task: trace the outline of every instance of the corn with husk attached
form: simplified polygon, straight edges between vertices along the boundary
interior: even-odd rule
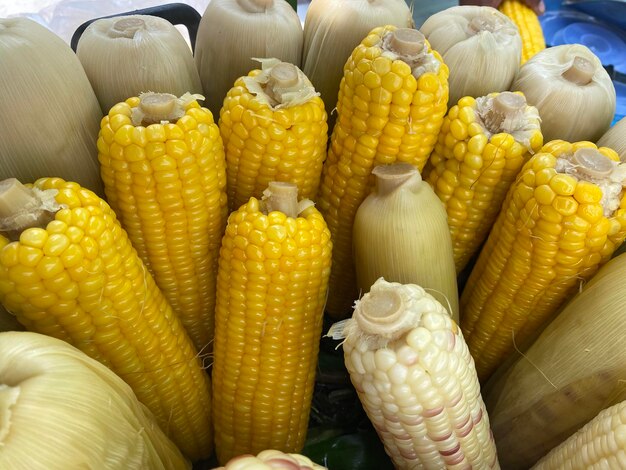
[[[520,65],[522,44],[517,27],[506,15],[491,7],[469,6],[459,6],[446,9],[429,17],[420,29],[430,43],[433,49],[439,52],[450,70],[449,85],[450,103],[456,103],[465,96],[478,97],[491,93],[509,90]]]
[[[0,468],[15,470],[66,470],[72,468],[96,468],[104,470],[189,470],[191,466],[158,426],[152,414],[137,399],[131,388],[112,371],[65,342],[51,337],[29,332],[0,332],[0,447]]]
[[[465,97],[450,109],[444,120],[437,144],[425,169],[425,177],[445,205],[457,272],[461,272],[487,236],[496,218],[507,192],[525,161],[543,145],[539,116],[536,108],[528,105],[523,95],[509,92],[501,92],[477,98]]]
[[[400,29],[390,25],[373,29],[353,52],[345,67],[337,105],[338,119],[333,131],[327,159],[324,163],[322,181],[316,202],[330,228],[334,245],[329,297],[326,310],[334,318],[349,316],[352,303],[358,296],[352,256],[352,242],[353,222],[358,208],[373,187],[372,169],[376,166],[398,162],[410,163],[421,171],[436,141],[447,107],[448,92],[447,83],[448,69],[437,52],[432,50],[422,34],[415,29]]]
[[[561,445],[554,449],[534,466],[531,470],[587,469],[605,469],[620,470],[626,468],[626,400],[618,404],[604,410]]]
[[[0,179],[15,178],[25,181],[33,181],[38,178],[52,175],[75,181],[100,195],[104,194],[94,145],[102,115],[96,96],[78,59],[69,46],[60,38],[48,29],[29,19],[17,18],[0,19],[0,107]]]
[[[244,76],[255,67],[254,57],[266,58],[273,57],[300,67],[303,39],[303,30],[299,17],[292,7],[284,0],[211,0],[202,16],[197,33],[195,52],[195,60],[206,99],[206,106],[210,109],[214,116],[218,116],[226,94],[238,77]]]
[[[626,116],[612,126],[598,141],[597,144],[600,147],[609,147],[617,152],[622,162],[626,162]]]
[[[357,283],[361,294],[366,294],[380,276],[391,282],[420,285],[442,304],[447,306],[454,320],[459,322],[458,293],[451,241],[447,224],[445,209],[430,186],[422,180],[416,168],[408,163],[376,166],[372,172],[376,179],[375,188],[365,199],[356,212],[353,229],[353,241]]]
[[[542,132],[546,142],[559,139],[569,141],[597,141],[610,127],[616,108],[616,92],[611,79],[598,57],[585,46],[577,44],[569,44],[548,48],[538,53],[522,66],[510,89],[523,92],[529,103],[538,109],[542,120]]]
[[[220,245],[227,218],[226,178],[224,150],[218,127],[208,109],[201,107],[196,100],[198,95],[186,94],[179,98],[171,94],[145,93],[115,105],[103,120],[98,143],[98,156],[108,202],[119,218],[133,245],[192,339],[198,352],[204,352],[213,338],[216,271]]]
[[[239,78],[228,93],[220,113],[219,125],[226,153],[228,185],[228,204],[232,212],[248,201],[250,197],[260,198],[271,181],[296,183],[300,191],[299,198],[313,199],[317,194],[327,147],[327,118],[321,98],[303,72],[294,65],[274,59],[259,59],[263,68],[254,70],[246,76]]]
[[[137,397],[155,416],[162,429],[179,447],[184,454],[193,460],[209,457],[212,446],[210,383],[190,339],[134,249],[111,208],[93,192],[59,178],[41,178],[30,188],[13,179],[0,181],[0,301],[28,330],[58,338],[71,344],[108,367],[130,385]]]
[[[272,182],[261,201],[253,198],[230,215],[219,258],[213,374],[214,420],[216,451],[220,464],[241,454],[255,454],[267,449],[296,453],[302,450],[306,436],[314,383],[331,259],[330,234],[320,213],[306,200],[297,201],[297,186],[289,183]]]
[[[444,307],[418,285],[390,283],[381,278],[372,287],[357,303],[352,318],[334,325],[329,335],[336,338],[344,337],[343,346],[345,363],[363,406],[397,469],[459,469],[464,468],[499,469],[495,445],[489,426],[489,418],[480,394],[480,388],[473,362],[460,330]]]
[[[202,93],[199,75],[194,62],[191,50],[180,32],[168,21],[157,16],[139,15],[129,15],[118,17],[98,19],[88,26],[81,36],[77,46],[77,54],[97,96],[102,110],[106,114],[116,104],[130,97],[145,92],[169,93],[179,96],[187,92]]]
[[[483,392],[503,468],[512,469],[527,469],[554,447],[560,444],[604,408],[626,399],[626,387],[623,382],[626,372],[626,332],[623,327],[626,290],[624,279],[626,272],[626,254],[607,263],[560,312],[528,349],[513,364],[487,384]]]
[[[487,379],[517,345],[521,346],[549,320],[564,301],[576,292],[580,282],[590,278],[602,264],[609,260],[626,235],[626,198],[622,189],[626,182],[626,168],[620,164],[616,153],[608,148],[597,149],[591,142],[570,143],[562,141],[554,141],[547,144],[525,164],[510,190],[461,296],[461,325],[481,380]]]
[[[327,468],[316,464],[307,457],[299,454],[288,454],[275,450],[264,450],[255,456],[251,455],[244,455],[236,457],[230,460],[225,466],[219,467],[213,470],[272,470],[276,469],[305,470],[324,470]]]
[[[336,106],[340,83],[343,75],[343,68],[354,49],[369,32],[376,27],[387,25],[393,25],[401,28],[414,26],[410,10],[405,0],[312,0],[307,10],[304,25],[304,43],[302,61],[302,69],[320,94],[327,110],[331,132],[336,115],[333,111]]]
[[[518,28],[522,42],[522,50],[521,63],[523,64],[537,53],[545,49],[546,45],[541,25],[537,15],[525,2],[518,0],[505,0],[499,5],[499,10],[511,19]]]

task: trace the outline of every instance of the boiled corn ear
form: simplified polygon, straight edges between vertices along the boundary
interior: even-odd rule
[[[333,265],[327,311],[333,318],[348,317],[353,301],[358,297],[352,256],[352,234],[354,217],[359,206],[373,187],[372,169],[376,166],[400,162],[410,163],[421,170],[434,146],[447,108],[448,93],[447,84],[448,69],[437,52],[432,50],[419,31],[411,29],[400,29],[390,25],[374,29],[355,49],[346,64],[337,103],[338,119],[333,131],[327,159],[324,163],[322,181],[316,203],[328,224],[333,240]]]
[[[238,79],[227,95],[220,113],[219,125],[226,153],[228,184],[228,201],[231,212],[248,201],[250,197],[261,198],[263,192],[271,181],[291,182],[298,186],[301,198],[314,199],[317,193],[327,146],[327,122],[324,104],[308,78],[294,65],[274,59],[260,59],[262,70],[253,70],[246,76]]]
[[[28,330],[62,339],[107,366],[129,384],[140,401],[150,409],[162,429],[191,460],[209,457],[212,448],[210,384],[190,339],[133,248],[110,207],[92,192],[59,178],[44,178],[36,181],[31,190],[14,179],[0,182],[0,234],[0,266],[0,301]]]
[[[496,218],[507,192],[525,161],[543,145],[539,116],[536,108],[527,105],[523,95],[505,92],[491,94],[480,98],[464,97],[456,105],[451,107],[444,120],[437,144],[425,169],[425,178],[431,185],[446,207],[457,273],[463,269],[487,236]]]
[[[604,410],[561,445],[554,449],[537,464],[532,470],[583,469],[607,469],[618,470],[626,468],[626,400],[616,405]]]
[[[175,312],[180,318],[198,351],[203,352],[212,340],[214,313],[217,260],[227,215],[225,157],[219,130],[209,110],[200,106],[192,95],[187,94],[179,98],[169,94],[146,93],[115,105],[102,121],[98,144],[98,156],[108,202],[118,216],[132,243]]]
[[[508,194],[498,217],[461,296],[461,325],[481,380],[487,379],[500,363],[531,336],[553,315],[558,307],[578,289],[579,283],[593,275],[600,265],[607,261],[626,236],[626,200],[621,189],[626,180],[616,153],[608,148],[597,149],[591,142],[570,143],[562,141],[554,141],[547,144],[525,164]]]
[[[499,5],[499,10],[511,19],[518,28],[522,42],[522,52],[521,63],[523,64],[537,53],[546,48],[545,40],[542,28],[537,15],[531,8],[522,1],[516,0],[505,0]]]
[[[241,454],[255,454],[267,448],[287,452],[301,452],[305,440],[316,371],[318,350],[331,261],[330,234],[320,213],[310,205],[297,202],[297,186],[287,183],[271,183],[262,202],[253,198],[230,215],[220,254],[217,288],[216,327],[213,372],[214,419],[216,450],[220,464]]]
[[[499,469],[494,441],[490,431],[488,415],[480,394],[480,388],[472,360],[461,332],[444,307],[417,285],[390,283],[381,278],[372,287],[371,291],[358,301],[352,319],[346,320],[340,335],[345,337],[343,344],[345,362],[353,384],[366,411],[396,468],[401,469],[417,469],[468,468]]]

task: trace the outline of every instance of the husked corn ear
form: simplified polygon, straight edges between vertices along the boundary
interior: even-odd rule
[[[333,265],[327,311],[334,318],[349,316],[353,301],[358,297],[352,255],[352,226],[357,209],[373,187],[372,169],[376,166],[400,162],[410,163],[421,171],[436,141],[446,111],[448,96],[447,78],[448,69],[437,52],[432,50],[420,32],[412,29],[400,29],[390,25],[374,29],[355,49],[345,65],[337,105],[338,118],[332,134],[328,157],[324,164],[322,181],[317,202],[320,210],[328,224],[333,240]]]
[[[396,468],[401,469],[455,469],[468,468],[485,469],[499,469],[494,441],[491,435],[488,416],[480,394],[480,388],[473,362],[461,332],[444,307],[417,285],[410,284],[388,283],[381,277],[356,304],[353,317],[345,322],[341,336],[346,336],[343,345],[345,362],[353,384],[366,411]]]
[[[583,469],[613,469],[617,470],[626,468],[626,401],[625,401],[604,410],[561,445],[554,449],[534,466],[532,470]]]
[[[617,152],[622,162],[626,162],[626,116],[612,126],[597,142],[598,147],[609,147]]]
[[[192,95],[187,94],[179,98],[169,94],[146,93],[115,105],[102,121],[98,144],[98,155],[107,198],[138,253],[175,312],[181,319],[197,350],[201,352],[210,344],[213,332],[217,260],[227,215],[225,157],[219,130],[209,110],[200,106]]]
[[[58,178],[45,178],[35,181],[32,191],[13,179],[0,182],[0,231],[16,241],[0,235],[0,301],[28,330],[62,339],[107,366],[128,383],[138,398],[155,416],[162,429],[190,459],[194,460],[210,456],[212,437],[210,422],[210,383],[189,337],[138,256],[109,206],[92,192]]]
[[[260,202],[254,197],[230,215],[220,254],[217,288],[216,325],[213,372],[214,420],[216,451],[220,464],[240,454],[255,454],[268,448],[288,452],[300,452],[305,440],[312,396],[331,259],[330,234],[320,213],[312,205],[301,211],[297,201],[297,186],[286,183],[271,183],[266,194],[268,199]]]
[[[230,211],[235,210],[248,201],[250,197],[260,198],[271,181],[291,182],[298,185],[301,198],[316,198],[327,147],[327,118],[323,102],[306,76],[294,65],[274,59],[259,59],[263,70],[253,70],[247,76],[239,78],[228,92],[221,110],[219,125],[226,153],[228,184],[228,200]]]
[[[264,450],[256,456],[248,455],[244,455],[233,458],[224,466],[216,468],[215,470],[268,470],[284,468],[288,468],[294,470],[323,470],[327,468],[314,463],[307,457],[297,454],[288,454],[275,450]]]
[[[518,0],[505,0],[499,5],[499,10],[512,20],[518,28],[522,42],[522,64],[532,57],[538,52],[546,48],[545,40],[542,28],[537,15],[530,7],[523,2]]]
[[[425,170],[425,177],[446,207],[457,273],[463,269],[487,236],[496,218],[507,192],[525,161],[543,145],[539,116],[536,108],[527,105],[523,94],[495,93],[479,98],[465,97],[450,109],[444,120],[438,141]]]
[[[626,201],[621,187],[626,181],[624,170],[615,152],[607,148],[598,149],[590,142],[569,143],[562,141],[551,141],[526,163],[509,192],[461,297],[461,325],[481,380],[488,378],[495,369],[514,349],[515,345],[523,344],[579,287],[579,283],[594,274],[598,267],[607,261],[626,236]]]

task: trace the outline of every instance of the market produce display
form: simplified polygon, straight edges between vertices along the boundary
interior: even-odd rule
[[[251,197],[260,199],[268,184],[273,181],[294,183],[298,186],[300,198],[315,198],[318,189],[327,146],[327,119],[323,102],[309,80],[299,68],[292,64],[274,59],[259,59],[261,67],[238,79],[226,96],[219,118],[220,129],[226,154],[228,183],[228,200],[231,211],[236,210]]]
[[[226,177],[224,150],[218,127],[207,109],[201,108],[197,101],[201,96],[187,93],[180,97],[161,93],[145,93],[115,105],[103,119],[97,145],[102,177],[108,202],[117,215],[135,249],[185,328],[199,353],[208,348],[213,337],[216,271],[219,248],[227,218]]]
[[[598,55],[578,43],[545,48],[537,15],[521,0],[500,1],[500,9],[474,6],[443,7],[416,30],[405,0],[314,0],[302,19],[286,0],[213,0],[188,28],[193,49],[159,8],[98,20],[77,30],[76,53],[52,32],[26,18],[0,19],[0,468],[9,470],[138,469],[237,470],[546,469],[626,468],[624,281],[626,222],[625,120],[610,127],[616,108],[616,90]]]
[[[192,54],[185,40],[175,27],[168,21],[159,17],[144,15],[132,15],[95,20],[82,34],[78,43],[76,52],[95,92],[102,109],[105,114],[116,104],[144,92],[164,92],[180,96],[188,92],[202,94],[202,87]]]
[[[95,468],[106,470],[191,470],[191,465],[158,426],[152,413],[138,401],[132,389],[119,377],[106,366],[86,355],[66,342],[49,336],[27,332],[3,332],[0,337],[0,468],[13,470]]]

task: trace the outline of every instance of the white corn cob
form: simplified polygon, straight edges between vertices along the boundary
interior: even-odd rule
[[[397,469],[499,469],[495,445],[490,431],[488,415],[480,394],[480,388],[473,361],[461,332],[444,307],[417,285],[410,284],[390,283],[380,278],[356,305],[353,316],[343,324],[345,362],[353,383],[368,416],[374,425]],[[342,327],[337,324],[331,331],[332,336]]]
[[[563,443],[555,448],[534,466],[532,470],[582,469],[590,470],[597,469],[611,469],[620,470],[626,468],[626,400],[618,404],[604,410]]]
[[[228,461],[225,466],[219,467],[213,470],[314,470],[324,470],[327,468],[314,463],[309,458],[299,454],[286,453],[276,450],[264,450],[256,456],[248,455],[244,455],[236,457]]]

